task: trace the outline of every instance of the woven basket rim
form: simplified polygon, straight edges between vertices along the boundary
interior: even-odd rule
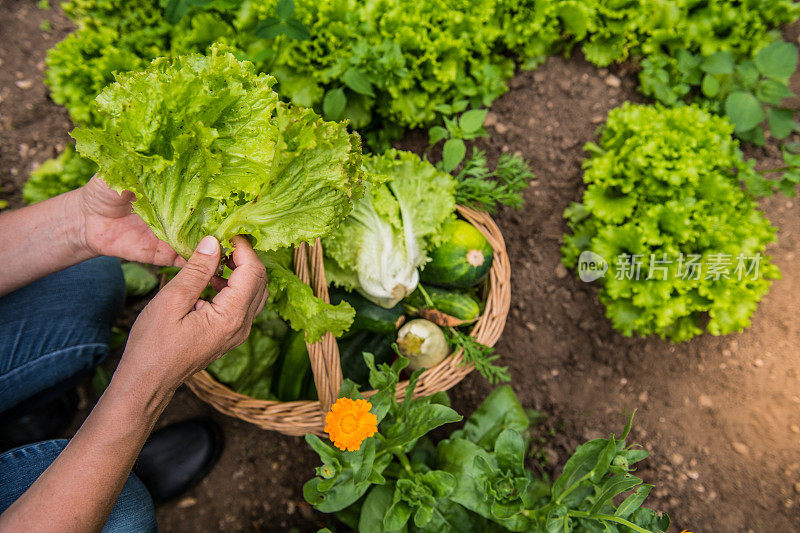
[[[250,422],[264,429],[274,430],[289,435],[302,435],[308,433],[323,435],[323,419],[331,404],[336,399],[342,380],[338,346],[332,334],[328,332],[320,341],[308,346],[312,369],[320,400],[287,402],[255,399],[236,392],[218,381],[205,369],[188,379],[186,385],[200,398],[222,413]],[[494,250],[494,258],[486,287],[486,307],[471,329],[469,334],[485,345],[492,346],[497,342],[504,328],[510,305],[510,264],[502,234],[489,214],[459,204],[456,211],[485,236]],[[437,365],[426,370],[420,375],[413,397],[425,396],[450,389],[474,369],[474,365],[462,365],[463,355],[460,349]],[[322,258],[322,248],[318,239],[314,246],[301,245],[295,249],[295,269],[301,280],[311,285],[316,295],[328,302],[328,294]],[[399,400],[404,397],[408,379],[397,384],[396,395]],[[366,398],[374,394],[375,390],[361,392]]]

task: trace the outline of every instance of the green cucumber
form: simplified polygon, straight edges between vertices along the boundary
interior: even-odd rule
[[[354,320],[349,331],[361,330],[385,334],[393,334],[404,321],[404,309],[400,304],[388,309],[379,306],[371,302],[359,294],[339,289],[330,289],[330,302],[335,305],[342,301],[349,303],[354,309],[356,313]]]
[[[430,261],[426,264],[421,272],[421,280],[427,283],[452,288],[468,288],[481,282],[489,273],[493,260],[493,249],[483,234],[476,228],[464,220],[456,219],[444,225],[441,244],[429,253]]]
[[[303,391],[300,398],[301,400],[314,401],[318,401],[318,395],[314,379],[313,372],[309,372],[304,382],[303,387]]]
[[[275,376],[278,378],[273,380],[273,392],[280,401],[294,401],[302,398],[308,376],[312,373],[309,356],[303,333],[291,330],[284,339],[279,357],[275,364]]]
[[[481,309],[480,302],[472,296],[464,293],[437,287],[429,286],[423,286],[433,304],[433,308],[443,313],[464,321],[471,321],[479,317],[481,313]],[[425,309],[430,307],[426,303],[418,287],[412,294],[405,298],[403,302],[408,306],[410,312],[418,312],[419,309]]]
[[[369,370],[363,359],[363,353],[368,352],[374,355],[376,365],[383,363],[388,363],[393,359],[395,354],[392,346],[395,340],[395,336],[375,333],[364,331],[360,331],[346,339],[339,341],[340,358],[343,377],[351,380],[364,387],[368,386]]]

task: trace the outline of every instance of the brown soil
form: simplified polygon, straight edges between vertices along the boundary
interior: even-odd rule
[[[497,348],[512,371],[512,383],[524,404],[548,414],[548,426],[558,430],[542,449],[554,471],[581,441],[621,430],[627,413],[639,409],[632,437],[654,453],[639,473],[655,486],[648,506],[670,513],[675,531],[795,531],[800,523],[800,335],[796,286],[800,281],[800,267],[794,256],[800,248],[800,213],[793,200],[780,196],[762,202],[765,213],[779,229],[779,241],[769,249],[783,274],[759,307],[748,331],[723,337],[703,336],[677,346],[655,339],[625,339],[610,326],[592,285],[582,283],[560,265],[559,247],[565,226],[560,214],[570,202],[580,199],[582,145],[593,139],[608,110],[627,100],[637,100],[634,74],[623,69],[608,73],[577,58],[552,58],[536,72],[522,73],[511,81],[511,90],[492,106],[491,140],[481,143],[493,160],[503,151],[519,152],[528,159],[539,178],[526,193],[526,207],[520,212],[505,210],[496,217],[506,237],[513,265],[513,306],[505,332]],[[197,415],[211,415],[223,425],[228,446],[215,470],[185,498],[157,510],[162,531],[241,531],[316,530],[329,520],[303,502],[301,486],[312,475],[316,460],[301,439],[277,435],[217,414],[183,388],[165,412],[162,423]],[[19,190],[28,173],[66,141],[67,113],[50,101],[42,81],[44,52],[69,31],[69,25],[57,9],[44,13],[26,2],[9,0],[0,5],[0,118],[0,180],[12,208],[21,206]],[[473,374],[451,392],[455,409],[468,414],[492,388]],[[753,153],[767,166],[776,164],[774,148]],[[410,135],[403,146],[419,149],[424,146],[424,135]],[[44,18],[52,20],[53,32],[42,32],[38,27]]]

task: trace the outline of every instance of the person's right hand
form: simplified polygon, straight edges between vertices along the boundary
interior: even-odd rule
[[[153,384],[167,392],[173,391],[190,376],[202,369],[247,338],[254,318],[262,309],[268,297],[265,268],[247,240],[242,236],[234,237],[233,272],[225,285],[210,303],[199,298],[217,270],[220,259],[220,245],[214,237],[208,236],[200,242],[194,253],[180,271],[142,311],[133,326],[118,371],[143,383]]]

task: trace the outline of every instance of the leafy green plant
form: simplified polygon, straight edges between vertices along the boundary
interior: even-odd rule
[[[256,250],[271,251],[330,233],[351,211],[354,203],[363,193],[359,135],[347,133],[343,125],[324,121],[311,111],[280,103],[272,88],[274,78],[255,74],[252,64],[239,62],[223,47],[213,47],[208,56],[191,55],[155,60],[145,72],[122,75],[98,97],[98,108],[105,120],[102,128],[77,127],[72,133],[79,151],[99,164],[99,174],[112,188],[131,190],[138,195],[132,209],[150,225],[158,236],[187,258],[204,234],[213,234],[228,248],[232,235],[252,234]]]
[[[98,97],[98,112],[102,114],[104,127],[78,127],[72,133],[79,151],[99,164],[99,174],[112,189],[133,191],[137,197],[132,207],[158,237],[187,258],[204,235],[215,235],[228,251],[234,235],[250,235],[267,268],[272,306],[297,330],[305,330],[310,343],[329,330],[339,335],[352,323],[353,309],[345,303],[335,306],[323,303],[291,270],[290,246],[329,234],[347,217],[370,178],[361,168],[360,138],[339,123],[325,122],[312,111],[282,103],[271,87],[275,79],[255,72],[252,64],[237,61],[223,46],[213,46],[208,56],[193,54],[174,59],[158,58],[143,72],[123,74]]]
[[[489,212],[494,213],[499,205],[505,205],[517,209],[522,207],[524,200],[521,193],[528,187],[530,180],[535,179],[535,175],[530,170],[527,162],[520,156],[516,154],[503,153],[499,158],[493,171],[489,170],[484,152],[473,147],[472,156],[464,161],[463,166],[455,176],[456,180],[456,200],[458,204]]]
[[[579,447],[564,467],[562,474],[551,484],[547,478],[540,478],[524,467],[530,428],[532,421],[508,385],[494,390],[459,430],[453,431],[437,444],[426,434],[436,428],[462,419],[450,406],[444,393],[413,399],[413,394],[419,371],[411,375],[402,403],[395,399],[395,388],[407,361],[401,358],[391,365],[376,366],[370,353],[363,354],[370,369],[370,385],[379,391],[369,398],[380,431],[363,441],[358,451],[342,451],[314,435],[306,435],[306,440],[324,462],[317,470],[317,476],[304,484],[305,499],[321,512],[333,513],[349,527],[360,532],[397,531],[603,531],[666,532],[670,519],[641,506],[652,487],[630,473],[649,453],[626,442],[633,417],[619,438],[595,439]],[[341,396],[361,398],[352,383],[343,384]],[[628,496],[617,505],[613,500],[628,492]]]
[[[532,67],[549,55],[562,50],[569,52],[574,47],[579,47],[589,61],[599,66],[605,66],[632,58],[639,58],[662,54],[675,58],[681,48],[707,57],[719,51],[730,51],[738,57],[747,57],[780,37],[778,26],[794,21],[800,14],[800,6],[791,0],[753,0],[746,2],[733,2],[729,0],[711,0],[703,2],[676,2],[669,0],[632,0],[624,2],[609,2],[598,0],[553,0],[546,2],[531,0],[505,0],[499,12],[504,30],[503,38],[509,48],[517,53]]]
[[[210,364],[207,370],[217,379],[239,393],[258,399],[275,400],[276,398],[271,391],[274,375],[274,365],[278,358],[282,342],[288,331],[287,325],[272,308],[267,307],[254,319],[251,331],[246,341]]]
[[[488,110],[484,109],[473,109],[462,114],[458,119],[445,117],[443,126],[435,126],[429,129],[429,144],[432,146],[443,140],[445,141],[442,150],[442,160],[437,166],[445,172],[452,172],[463,160],[466,154],[466,146],[465,141],[488,136],[483,126]]]
[[[97,169],[94,163],[76,153],[72,144],[68,144],[63,152],[55,158],[46,161],[33,171],[23,187],[23,198],[26,203],[32,204],[72,190],[81,186],[88,182]]]
[[[686,101],[694,101],[715,113],[727,116],[733,125],[736,137],[762,147],[765,143],[765,132],[767,128],[775,139],[783,140],[799,129],[796,110],[783,106],[784,100],[795,95],[789,88],[789,80],[796,69],[798,58],[797,47],[784,41],[775,41],[758,51],[753,59],[748,58],[740,59],[726,49],[707,56],[680,50],[675,58],[658,55],[645,59],[640,77],[642,92],[667,105],[673,106]],[[800,174],[791,157],[786,158],[786,167],[781,180],[753,179],[747,184],[755,194],[769,194],[774,187],[792,197]],[[784,151],[792,151],[787,146]]]
[[[269,17],[260,21],[254,31],[255,35],[261,38],[270,39],[280,35],[284,35],[292,39],[301,40],[305,40],[310,39],[310,33],[303,23],[298,19],[294,17],[295,6],[293,0],[279,0],[275,8],[275,16]]]
[[[588,252],[599,255],[608,265],[599,295],[614,326],[625,335],[659,335],[675,341],[686,340],[706,330],[716,336],[742,330],[779,271],[764,254],[766,245],[775,239],[775,228],[764,218],[751,194],[740,187],[740,180],[749,183],[758,178],[749,162],[745,161],[732,135],[733,127],[724,117],[715,116],[693,105],[674,108],[626,104],[610,112],[599,146],[591,143],[586,148],[592,155],[584,162],[586,190],[581,203],[571,205],[564,214],[573,233],[564,237],[563,263],[570,268],[579,266],[581,253]]]

